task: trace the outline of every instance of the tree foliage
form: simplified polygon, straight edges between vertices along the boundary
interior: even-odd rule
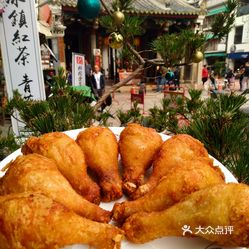
[[[181,63],[184,58],[187,63],[191,62],[193,53],[197,50],[203,50],[203,45],[205,41],[205,36],[202,34],[195,33],[191,30],[184,30],[179,33],[165,34],[159,37],[152,42],[152,49],[156,52],[160,54],[166,66],[172,66]]]
[[[132,6],[132,2],[133,4],[134,0],[114,0],[112,3],[112,10],[115,11],[119,9],[121,11],[125,11],[123,12],[129,11],[133,9]]]
[[[2,136],[2,132],[0,130],[0,160],[2,160],[11,153],[20,147],[20,145],[18,141],[15,138],[13,134],[7,134],[6,136]]]
[[[228,34],[232,28],[235,21],[236,15],[236,10],[239,4],[238,0],[229,0],[224,4],[226,8],[226,11],[218,14],[214,16],[214,18],[211,24],[211,28],[210,31],[213,35],[213,38],[220,40]]]
[[[249,164],[248,149],[249,127],[249,115],[244,113],[240,110],[241,106],[247,102],[246,97],[241,95],[233,95],[229,96],[225,95],[221,95],[216,98],[212,98],[208,100],[199,111],[199,114],[195,116],[190,125],[186,130],[186,132],[203,142],[211,155],[227,166],[238,179],[240,181],[249,183]]]
[[[96,117],[96,115],[90,104],[92,100],[88,97],[84,96],[84,93],[72,89],[67,83],[63,70],[59,70],[58,76],[54,77],[53,80],[52,95],[46,100],[25,100],[18,92],[14,92],[14,96],[9,102],[7,106],[7,110],[12,116],[16,117],[15,111],[19,111],[19,115],[27,130],[36,134],[41,134],[56,131],[62,131],[80,128],[90,125]]]
[[[186,64],[192,63],[194,53],[198,50],[204,51],[205,45],[208,41],[206,34],[204,31],[195,32],[194,30],[188,30],[184,29],[177,33],[168,33],[168,32],[157,38],[152,43],[152,48],[155,52],[160,54],[164,62],[165,66],[169,67],[184,62]],[[115,31],[121,33],[124,38],[124,48],[128,45],[127,43],[133,44],[132,40],[133,40],[135,36],[142,35],[143,31],[142,27],[144,20],[135,16],[129,16],[127,12],[125,22],[121,26],[117,26],[110,15],[101,18],[101,25],[107,29],[107,32],[113,32]],[[212,39],[214,38],[220,40],[229,33],[234,24],[236,13],[236,9],[238,5],[238,0],[228,0],[226,4],[226,12],[214,16],[211,25],[211,29],[207,32],[212,34]],[[125,10],[131,10],[133,1],[117,0],[112,3],[112,11],[118,8],[126,14]],[[127,47],[131,49],[132,45]],[[144,64],[148,64],[144,62]]]

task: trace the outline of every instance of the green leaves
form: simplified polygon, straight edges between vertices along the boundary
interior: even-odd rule
[[[13,152],[20,147],[20,144],[17,143],[14,136],[15,135],[9,134],[8,135],[3,137],[1,133],[3,132],[0,132],[0,160],[2,160],[11,153]]]
[[[119,110],[117,112],[117,117],[120,122],[120,126],[125,126],[129,123],[140,123],[141,125],[143,117],[141,113],[139,112],[141,111],[139,107],[137,102],[134,102],[132,107],[131,109],[127,111]]]
[[[179,64],[183,61],[184,57],[186,62],[187,63],[191,62],[192,56],[193,53],[198,49],[202,50],[205,40],[205,36],[202,34],[197,34],[190,30],[184,30],[179,33],[167,34],[165,34],[157,38],[157,39],[152,42],[152,49],[159,53],[164,61],[166,66],[169,67]]]
[[[134,37],[142,35],[144,33],[144,29],[142,28],[142,24],[144,20],[143,18],[137,17],[132,17],[127,15],[123,24],[119,27],[116,25],[112,17],[110,16],[104,16],[100,18],[100,24],[106,29],[107,33],[111,33],[115,31],[117,31],[123,36],[125,41],[133,41]]]
[[[133,9],[132,6],[132,2],[133,4],[134,0],[116,0],[114,1],[113,1],[112,5],[112,9],[115,11],[119,9],[121,11],[129,11]]]
[[[249,163],[249,157],[244,157],[248,150],[248,146],[249,124],[249,116],[240,111],[241,106],[247,102],[247,100],[244,96],[238,95],[233,95],[229,96],[225,95],[221,95],[214,99],[210,99],[204,104],[200,110],[199,115],[196,115],[186,132],[203,142],[210,154],[230,168],[240,181],[245,180],[241,174],[241,172],[245,172],[245,170],[239,167],[248,167]],[[249,175],[249,170],[244,178],[248,179]]]
[[[10,114],[14,115],[14,111],[17,110],[22,120],[25,124],[27,130],[37,134],[41,134],[56,131],[62,131],[80,128],[85,126],[89,126],[95,117],[94,111],[89,102],[91,101],[89,98],[84,96],[81,92],[74,90],[67,84],[66,79],[62,70],[59,70],[58,76],[54,77],[53,89],[52,90],[53,95],[44,101],[26,100],[23,99],[18,92],[15,91],[13,99],[9,101],[7,109]]]
[[[214,16],[213,21],[212,19],[211,30],[209,30],[213,33],[213,37],[219,40],[220,40],[228,34],[232,28],[235,21],[236,13],[236,9],[238,5],[239,4],[237,0],[228,0],[225,5],[226,7],[226,12],[223,12],[218,14]]]

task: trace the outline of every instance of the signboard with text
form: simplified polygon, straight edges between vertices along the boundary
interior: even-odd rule
[[[13,90],[17,90],[26,100],[34,99],[38,100],[45,99],[45,90],[42,72],[40,49],[37,27],[37,21],[35,7],[35,1],[25,0],[3,0],[3,10],[2,17],[0,17],[0,40],[3,57],[5,78],[6,79],[8,96],[10,99],[13,95]],[[12,120],[12,124],[15,134],[19,134],[19,127],[23,126],[15,120]]]
[[[75,86],[79,86],[86,85],[85,76],[85,59],[84,55],[75,53],[73,53],[72,56],[72,85]]]
[[[99,67],[100,69],[101,67],[101,63],[102,65],[101,60],[101,50],[99,49],[93,49],[94,61],[94,65],[98,65]]]

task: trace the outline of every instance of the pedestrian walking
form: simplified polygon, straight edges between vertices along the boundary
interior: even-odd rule
[[[232,82],[233,84],[235,81],[233,70],[230,68],[229,68],[227,73],[225,77],[226,78],[228,83],[228,87],[230,87]]]
[[[86,84],[87,86],[91,87],[91,81],[92,73],[92,69],[91,64],[88,63],[88,60],[85,60],[85,70]]]
[[[162,68],[158,66],[156,70],[156,75],[155,79],[156,78],[155,80],[157,85],[156,91],[159,92],[162,90],[161,87],[162,83],[162,79],[163,75],[162,76],[163,72],[162,74]]]
[[[202,71],[202,78],[203,86],[208,79],[208,75],[209,76],[208,70],[206,65],[204,65]]]
[[[242,91],[246,90],[248,87],[249,73],[249,62],[246,62],[245,66],[244,71],[242,82]]]
[[[175,90],[174,87],[171,86],[176,84],[174,84],[174,73],[170,70],[172,69],[168,68],[168,71],[165,76],[166,81],[166,85],[170,86],[169,87],[169,89]]]
[[[214,90],[216,90],[217,89],[215,77],[214,71],[212,70],[210,74],[209,78],[211,82],[211,84]]]
[[[179,67],[176,67],[175,71],[174,72],[174,79],[175,87],[176,89],[180,89],[180,72]]]
[[[105,88],[105,81],[104,76],[100,71],[100,67],[97,65],[94,66],[94,71],[91,78],[91,86],[92,90],[97,98],[101,98],[104,92]]]
[[[244,65],[241,65],[239,69],[239,77],[240,91],[242,91],[242,83],[244,75],[245,68]]]

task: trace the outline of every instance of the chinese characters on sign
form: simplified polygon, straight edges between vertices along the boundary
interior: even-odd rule
[[[80,86],[85,85],[85,60],[84,55],[73,53],[72,58],[72,85],[75,86]]]
[[[21,95],[27,100],[32,99],[45,99],[45,90],[43,80],[42,72],[39,40],[37,28],[37,21],[35,7],[35,1],[25,0],[4,0],[3,5],[4,11],[0,20],[0,31],[1,35],[0,38],[3,57],[5,76],[7,84],[7,91],[10,98],[13,96],[13,90],[18,90]],[[14,127],[20,125],[17,124],[13,126],[15,131],[18,135],[18,131]]]
[[[182,227],[183,235],[184,236],[192,234],[197,235],[204,234],[208,234],[225,235],[231,235],[233,231],[234,231],[233,226],[215,226],[217,227],[207,226],[208,227],[199,226],[194,228],[190,228],[192,227],[188,225],[185,225]]]
[[[94,65],[98,65],[101,69],[101,50],[99,49],[93,49],[94,61]]]

